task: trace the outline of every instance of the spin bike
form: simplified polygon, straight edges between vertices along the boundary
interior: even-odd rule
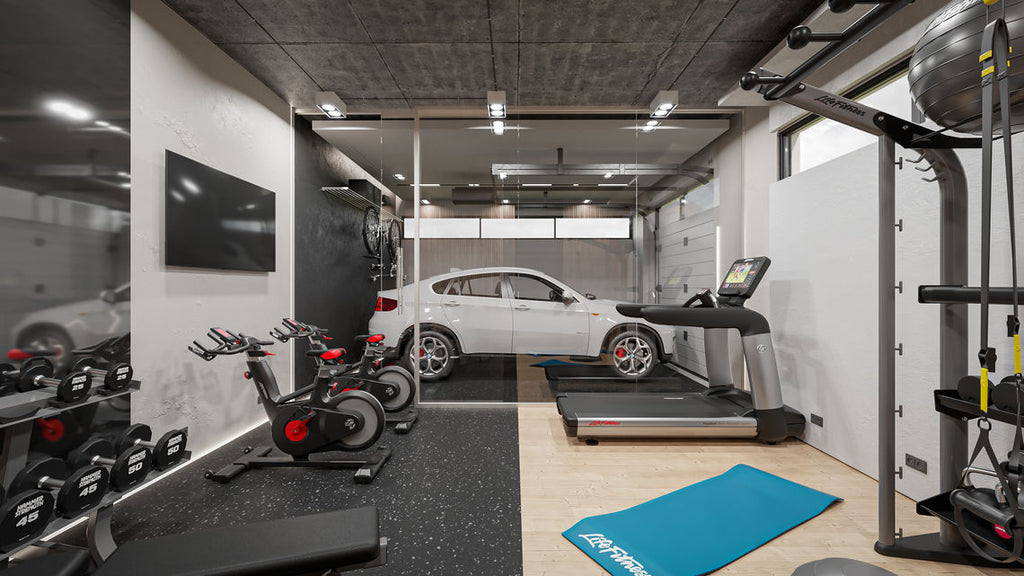
[[[330,340],[326,329],[285,317],[282,321],[283,327],[276,327],[271,330],[271,336],[283,343],[293,339],[306,338],[310,347],[305,354],[312,359],[317,369],[317,373],[314,379],[315,393],[326,399],[346,390],[362,390],[368,392],[378,399],[386,413],[386,422],[394,425],[395,434],[408,434],[418,417],[416,409],[409,410],[401,417],[394,415],[409,407],[415,396],[415,382],[413,376],[404,368],[394,365],[383,366],[384,362],[397,359],[399,353],[395,350],[387,350],[382,346],[383,335],[366,335],[356,336],[356,343],[364,343],[363,355],[358,363],[348,365],[342,364],[346,348],[329,348],[325,341]]]
[[[359,451],[374,445],[382,434],[385,424],[385,413],[380,403],[373,395],[361,390],[348,390],[329,397],[318,393],[316,384],[305,386],[288,395],[282,395],[273,372],[265,358],[269,353],[262,348],[274,343],[219,328],[212,328],[207,335],[217,344],[210,349],[195,341],[187,349],[209,362],[218,356],[246,353],[247,370],[243,376],[253,382],[269,421],[274,445],[289,456],[270,456],[272,447],[246,448],[242,458],[216,472],[208,469],[205,478],[225,484],[248,469],[260,468],[297,467],[343,469],[355,469],[355,483],[371,483],[392,454],[389,448],[379,446],[371,458],[341,457],[328,460],[309,460],[309,454],[330,451]]]

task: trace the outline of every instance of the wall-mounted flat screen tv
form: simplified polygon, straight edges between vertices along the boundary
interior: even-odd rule
[[[168,150],[166,154],[165,183],[165,265],[173,266],[254,271],[275,271],[275,193],[175,153]]]

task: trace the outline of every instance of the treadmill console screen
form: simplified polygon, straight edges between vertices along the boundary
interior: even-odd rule
[[[742,259],[735,261],[718,289],[718,296],[736,297],[745,299],[751,297],[770,264],[770,260],[766,257]]]

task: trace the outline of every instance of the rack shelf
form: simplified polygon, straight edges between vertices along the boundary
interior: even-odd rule
[[[381,214],[382,220],[392,220],[401,221],[401,219],[391,212],[384,210],[378,205],[369,199],[346,186],[347,187],[322,187],[321,191],[331,196],[348,203],[361,211],[365,211],[368,208],[376,208]]]

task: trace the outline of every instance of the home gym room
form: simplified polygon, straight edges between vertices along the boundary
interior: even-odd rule
[[[1021,178],[1017,112],[1024,79],[1010,49],[1024,33],[1024,0],[784,0],[583,1],[61,0],[31,3],[1,0],[0,231],[9,256],[0,276],[0,430],[0,548],[6,573],[21,574],[667,574],[1001,574],[1020,569],[1024,550],[1021,394],[1013,181]]]

